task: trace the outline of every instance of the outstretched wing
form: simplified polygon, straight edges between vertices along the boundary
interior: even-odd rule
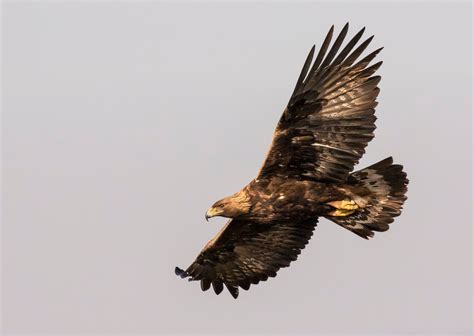
[[[355,62],[373,39],[373,35],[353,50],[363,34],[364,28],[356,34],[338,54],[339,50],[348,31],[347,23],[329,50],[334,27],[331,28],[312,66],[315,47],[309,53],[289,102],[277,126],[271,147],[259,176],[278,175],[297,177],[305,176],[317,180],[337,182],[343,182],[364,153],[364,149],[373,136],[375,117],[376,98],[379,92],[378,84],[381,76],[372,76],[383,62],[379,62],[371,66],[368,65],[382,48],[376,50],[355,64]]]
[[[216,294],[220,294],[225,285],[233,297],[237,298],[239,291],[239,287],[248,290],[251,284],[256,284],[271,277],[275,277],[277,272],[280,268],[289,266],[290,262],[295,260],[312,236],[317,221],[302,223],[289,223],[257,224],[243,220],[230,220],[223,228],[204,248],[186,271],[176,267],[175,271],[178,276],[192,280],[200,281],[202,290],[206,291],[212,286]]]

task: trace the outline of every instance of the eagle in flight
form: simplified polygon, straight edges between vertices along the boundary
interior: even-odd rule
[[[248,290],[251,285],[275,276],[280,268],[287,267],[294,261],[311,238],[319,217],[323,217],[366,239],[373,236],[375,231],[382,232],[388,230],[395,217],[400,215],[406,195],[408,180],[402,166],[393,163],[391,156],[364,169],[352,172],[354,167],[362,156],[368,143],[374,136],[376,99],[379,92],[378,84],[381,77],[374,74],[383,62],[369,65],[382,48],[376,50],[359,60],[360,56],[371,42],[373,35],[356,47],[364,32],[363,28],[340,50],[348,30],[347,23],[331,46],[334,25],[329,31],[314,61],[315,45],[309,52],[290,99],[277,125],[269,152],[257,177],[237,193],[215,202],[204,217],[224,216],[230,219],[217,235],[208,242],[192,264],[185,270],[176,267],[175,272],[179,277],[199,282],[204,292],[212,286],[216,294],[220,294],[225,286],[234,298],[238,297],[239,287]]]

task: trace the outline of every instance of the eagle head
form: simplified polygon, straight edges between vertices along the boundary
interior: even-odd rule
[[[242,190],[237,193],[231,196],[222,199],[213,204],[206,213],[205,217],[207,221],[210,217],[220,216],[230,218],[234,218],[249,212],[251,206],[249,194]]]

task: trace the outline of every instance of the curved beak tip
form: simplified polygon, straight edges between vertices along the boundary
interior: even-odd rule
[[[205,217],[206,221],[209,221],[209,217],[210,218],[206,212]]]

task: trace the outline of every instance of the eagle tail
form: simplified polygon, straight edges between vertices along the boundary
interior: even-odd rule
[[[325,216],[330,220],[366,239],[373,236],[375,231],[383,232],[389,229],[389,224],[393,222],[395,217],[400,215],[406,196],[408,181],[406,173],[403,170],[403,166],[393,163],[392,157],[389,157],[373,165],[350,174],[348,181],[353,190],[364,190],[358,195],[350,195],[357,205],[357,209],[346,216]]]

